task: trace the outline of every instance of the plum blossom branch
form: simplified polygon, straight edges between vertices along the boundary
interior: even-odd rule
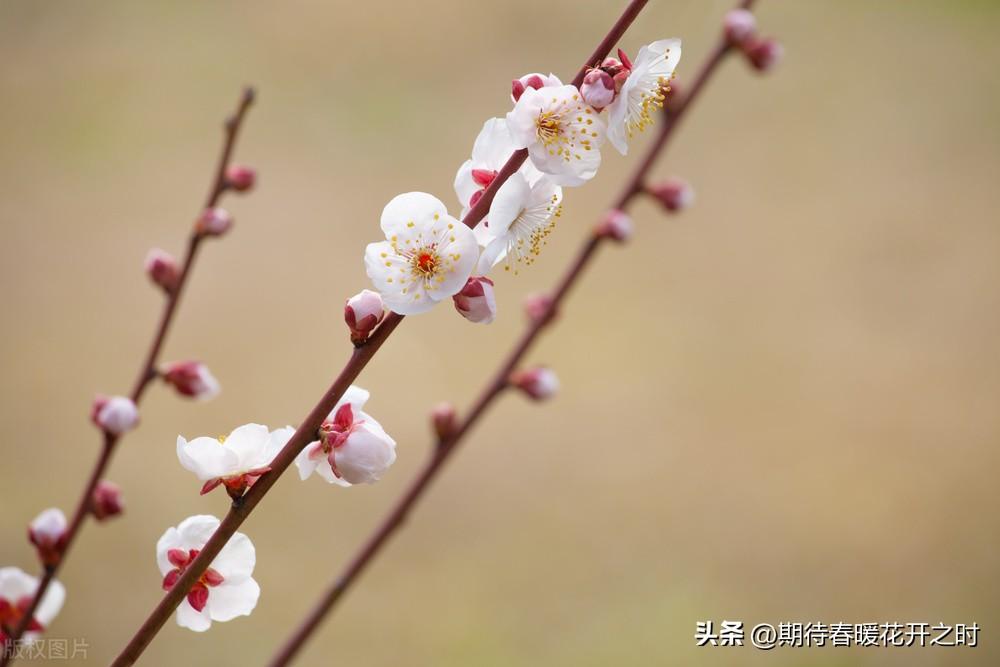
[[[203,240],[219,233],[219,228],[206,227],[200,220],[189,237],[185,255],[180,267],[169,270],[170,265],[157,255],[156,273],[148,259],[146,268],[156,283],[165,288],[166,298],[159,321],[128,398],[134,411],[134,405],[139,403],[147,388],[158,376],[157,363],[200,246]],[[99,423],[103,431],[102,448],[77,503],[71,520],[62,535],[58,558],[47,565],[28,606],[23,610],[19,622],[5,640],[16,643],[28,628],[39,605],[52,583],[71,546],[88,516],[94,511],[93,499],[125,429],[108,427],[107,423]],[[230,163],[234,146],[245,116],[254,99],[253,88],[246,88],[242,93],[237,109],[225,122],[225,139],[203,209],[216,217],[223,215],[215,207],[226,190],[245,190],[249,188],[248,173],[252,182],[252,173],[244,168],[231,168]],[[9,664],[15,651],[4,651],[0,663],[0,667]],[[169,271],[169,278],[158,271]]]
[[[404,318],[402,314],[393,311],[374,329],[374,333],[363,342],[357,342],[349,359],[331,386],[302,422],[265,471],[244,494],[234,499],[232,506],[215,531],[191,562],[185,562],[185,570],[172,580],[170,588],[113,663],[118,666],[132,664],[138,659],[169,617],[197,583],[237,530],[278,479],[308,444],[313,441],[318,430],[353,382]],[[486,215],[496,193],[511,176],[515,174],[528,157],[528,151],[523,149],[514,152],[488,185],[476,204],[472,206],[461,222],[469,228],[475,227]],[[579,85],[589,67],[601,60],[621,38],[648,0],[631,0],[622,14],[582,66],[573,83]]]
[[[435,409],[434,420],[438,435],[437,445],[423,468],[305,618],[270,661],[271,667],[279,667],[289,664],[346,592],[400,526],[472,428],[504,390],[512,386],[511,378],[542,331],[552,322],[555,312],[593,259],[598,248],[607,240],[616,240],[615,234],[606,232],[602,222],[583,245],[552,292],[532,314],[528,327],[473,403],[464,419],[456,420],[446,406]],[[623,212],[634,199],[646,191],[647,179],[654,164],[663,152],[679,123],[726,55],[737,45],[725,34],[702,65],[685,94],[670,99],[664,111],[666,117],[658,134],[612,207],[612,215]],[[753,0],[744,0],[737,6],[745,10],[751,7]]]

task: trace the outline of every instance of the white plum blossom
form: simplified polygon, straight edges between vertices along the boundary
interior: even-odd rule
[[[578,89],[571,85],[525,90],[512,111],[507,114],[507,125],[516,148],[527,148],[533,165],[558,185],[571,186],[581,185],[595,176],[601,162],[600,150],[605,138],[605,123],[593,108],[584,102]]]
[[[454,183],[454,188],[462,209],[461,218],[465,217],[470,209],[474,206],[508,160],[517,149],[513,142],[505,118],[491,118],[485,122],[474,143],[471,159],[462,164],[457,173]],[[527,160],[518,170],[531,185],[537,182],[543,175]]]
[[[4,650],[4,646],[8,637],[20,623],[37,590],[38,579],[15,567],[2,567],[0,571],[0,651]],[[60,582],[53,580],[49,585],[45,594],[27,625],[20,641],[27,643],[33,643],[50,624],[61,610],[65,597],[65,589]]]
[[[260,592],[259,584],[251,577],[255,566],[255,548],[246,534],[237,532],[230,539],[203,574],[193,585],[177,609],[176,618],[178,625],[200,633],[207,630],[213,621],[222,622],[250,614],[257,604]],[[162,585],[164,590],[170,590],[199,553],[220,524],[220,520],[214,516],[196,515],[187,518],[176,527],[169,527],[156,544],[157,565],[163,578]]]
[[[386,205],[381,217],[381,228],[388,240],[369,244],[365,253],[366,272],[390,310],[403,316],[425,312],[442,300],[449,298],[463,287],[475,267],[479,252],[476,240],[470,229],[450,215],[441,201],[427,193],[411,192],[397,196]]]
[[[269,465],[294,432],[294,428],[286,427],[270,432],[266,426],[255,424],[246,424],[235,429],[229,435],[217,438],[209,437],[199,437],[189,441],[178,435],[176,446],[178,459],[183,467],[192,472],[204,483],[201,493],[207,493],[221,484],[225,485],[230,495],[240,495],[262,475],[270,469]]]
[[[320,438],[306,446],[295,460],[301,479],[306,480],[314,471],[327,482],[346,487],[356,484],[377,482],[396,459],[395,442],[376,420],[361,410],[370,396],[369,392],[352,384],[347,390],[319,429]]]
[[[532,265],[555,225],[556,220],[561,214],[562,188],[543,175],[532,184],[521,173],[515,173],[498,189],[487,218],[474,229],[477,240],[483,248],[476,272],[485,276],[496,264],[506,261],[505,269],[510,271],[513,266],[515,275],[520,265]]]
[[[608,124],[607,137],[611,144],[623,155],[627,154],[628,148],[627,140],[631,138],[635,131],[642,131],[653,122],[652,112],[662,107],[666,90],[681,56],[681,41],[677,39],[663,39],[642,47],[634,61],[630,64],[630,71],[617,96],[608,108]]]

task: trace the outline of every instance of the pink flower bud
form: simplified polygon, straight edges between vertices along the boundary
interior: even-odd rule
[[[496,306],[493,281],[483,276],[474,276],[469,278],[465,286],[456,294],[452,296],[456,310],[464,317],[471,322],[489,324],[494,320],[497,310]]]
[[[600,69],[592,69],[585,76],[580,91],[584,101],[598,111],[611,104],[615,97],[616,91],[615,81],[611,75]]]
[[[197,233],[207,236],[221,236],[227,232],[231,227],[233,223],[232,216],[224,209],[218,207],[207,209],[203,211],[196,224]]]
[[[438,405],[433,409],[431,414],[433,426],[440,441],[444,441],[453,435],[457,427],[457,417],[455,408],[449,403],[445,402]]]
[[[108,397],[99,395],[93,402],[91,414],[91,419],[99,428],[112,435],[120,435],[134,428],[139,420],[139,412],[134,402],[129,398],[121,396]]]
[[[216,397],[220,391],[220,384],[203,363],[196,361],[183,361],[168,364],[161,369],[160,374],[164,381],[171,385],[181,395],[199,400],[206,400]]]
[[[619,242],[623,242],[627,240],[631,237],[633,230],[633,223],[631,217],[619,209],[615,209],[608,212],[603,219],[597,226],[595,232],[598,236]]]
[[[772,39],[765,39],[761,40],[754,40],[743,45],[744,52],[752,66],[757,70],[761,72],[766,72],[770,70],[783,58],[784,50],[781,44]]]
[[[160,287],[169,294],[176,289],[179,279],[179,271],[176,261],[172,255],[158,248],[153,248],[147,254],[144,264],[145,271],[153,283]]]
[[[547,76],[539,73],[533,73],[524,75],[518,79],[512,80],[512,100],[516,103],[527,88],[540,89],[547,86],[558,86],[562,85],[560,80],[555,75],[551,74]]]
[[[739,46],[743,44],[755,34],[756,30],[756,21],[755,17],[749,10],[740,8],[732,10],[726,14],[723,25],[725,36],[729,43],[735,46]]]
[[[552,307],[553,302],[552,297],[544,293],[534,293],[529,295],[524,299],[523,306],[526,314],[531,322],[537,323],[546,320],[546,323],[554,318],[556,314]]]
[[[249,167],[241,165],[232,165],[227,169],[225,177],[227,187],[238,192],[246,192],[250,190],[254,187],[256,180],[256,171]]]
[[[67,521],[62,511],[56,508],[49,508],[40,513],[29,525],[28,534],[30,542],[36,546],[41,562],[47,567],[52,567],[58,564],[61,554],[66,542],[67,530]]]
[[[688,183],[680,179],[669,179],[659,184],[648,188],[648,193],[659,201],[667,211],[674,212],[684,209],[691,205],[694,199],[694,191]]]
[[[519,389],[534,400],[545,400],[553,396],[559,390],[559,382],[555,372],[546,367],[540,366],[527,370],[515,371],[510,378],[510,385]]]
[[[98,521],[103,521],[107,519],[118,515],[122,513],[124,509],[124,505],[120,488],[112,482],[105,480],[100,480],[95,488],[91,500],[91,512]]]
[[[351,340],[356,343],[363,343],[368,337],[372,331],[384,318],[384,308],[382,298],[380,294],[371,290],[365,289],[348,299],[345,306],[345,320],[351,332]]]
[[[599,68],[613,77],[620,73],[629,69],[619,59],[612,57],[606,57],[601,63]]]

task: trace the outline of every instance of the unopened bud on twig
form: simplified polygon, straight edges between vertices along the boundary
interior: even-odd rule
[[[256,180],[256,171],[248,166],[238,165],[232,165],[226,170],[225,179],[225,183],[228,188],[238,192],[246,192],[250,190],[255,186]]]
[[[647,192],[661,203],[667,211],[676,212],[685,209],[693,203],[694,197],[694,191],[688,183],[682,179],[672,178],[666,180],[659,184],[647,187]]]
[[[632,236],[633,230],[633,223],[631,217],[619,209],[615,209],[608,212],[595,229],[595,233],[600,237],[610,239],[619,242],[625,242]]]
[[[551,296],[545,293],[533,293],[526,296],[523,302],[524,311],[531,322],[548,324],[555,317],[556,313],[553,307],[553,300]]]
[[[483,276],[472,276],[457,294],[453,295],[453,299],[456,310],[465,318],[471,322],[489,324],[494,320],[497,310],[495,298],[493,281]]]
[[[439,441],[444,441],[451,437],[455,432],[458,424],[456,411],[453,405],[444,401],[432,409],[431,417],[434,429]]]
[[[179,393],[184,396],[194,398],[198,400],[208,400],[218,395],[220,391],[220,384],[211,373],[205,364],[197,361],[183,361],[166,364],[160,372],[161,377]]]
[[[602,69],[591,69],[585,76],[579,89],[584,101],[598,111],[611,104],[616,94],[616,86],[613,77]]]
[[[122,396],[115,396],[109,397],[100,395],[95,398],[92,406],[91,415],[92,422],[106,432],[115,435],[120,435],[134,428],[139,420],[139,413],[135,404],[130,398]]]
[[[57,508],[49,508],[40,513],[29,525],[28,534],[30,542],[36,546],[41,563],[47,567],[53,567],[58,564],[66,541],[67,521],[62,511]]]
[[[145,271],[153,283],[163,289],[166,293],[170,294],[176,289],[179,279],[179,269],[176,261],[172,255],[158,248],[153,248],[148,252],[144,262]]]
[[[781,44],[773,39],[768,38],[760,40],[753,40],[743,45],[743,49],[746,56],[751,65],[757,70],[761,72],[765,72],[769,71],[783,58],[784,50]]]
[[[120,488],[112,482],[105,480],[100,480],[96,486],[92,496],[90,509],[95,518],[100,522],[118,515],[124,511],[124,505]]]
[[[524,91],[529,88],[540,89],[547,86],[557,86],[562,85],[560,80],[555,75],[551,74],[547,76],[539,73],[532,73],[524,75],[519,78],[512,81],[512,91],[511,95],[512,99],[515,103],[519,100]]]
[[[544,400],[553,396],[559,390],[559,382],[555,372],[546,367],[540,366],[531,369],[512,372],[509,381],[510,385],[517,388],[534,400]]]
[[[358,344],[363,343],[374,329],[384,318],[384,307],[382,298],[380,294],[371,290],[365,289],[347,300],[345,306],[345,321],[351,332],[351,340]]]
[[[232,216],[224,209],[216,207],[214,208],[205,209],[197,221],[196,226],[196,231],[200,234],[206,236],[221,236],[228,232],[232,226],[233,222]]]
[[[756,31],[756,20],[751,11],[740,8],[732,10],[726,14],[723,25],[725,37],[730,44],[734,46],[740,46],[753,37]]]

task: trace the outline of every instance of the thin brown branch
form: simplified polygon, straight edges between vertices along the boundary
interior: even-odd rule
[[[594,234],[583,245],[557,284],[552,294],[547,311],[534,317],[514,347],[484,387],[467,414],[450,436],[438,443],[424,467],[306,617],[271,660],[270,667],[280,667],[290,663],[357,578],[380,551],[390,537],[404,522],[408,514],[424,494],[443,466],[472,428],[508,385],[508,377],[520,364],[542,331],[551,320],[551,315],[578,281],[583,271],[592,261],[604,238]],[[642,192],[649,173],[671,138],[678,124],[730,49],[728,42],[723,37],[706,59],[684,97],[671,103],[659,133],[611,208],[623,210]],[[745,0],[740,6],[749,7],[753,0]]]
[[[94,490],[104,474],[121,437],[105,432],[101,452],[92,469],[67,527],[65,545],[62,550],[59,564],[45,569],[32,599],[7,641],[13,644],[20,639],[61,566],[65,561],[70,548],[89,514]],[[197,251],[204,236],[193,231],[188,241],[186,253],[180,270],[176,287],[168,293],[157,327],[139,370],[130,395],[131,399],[138,405],[148,385],[156,378],[156,364],[180,301],[183,289],[193,266]],[[246,113],[255,98],[253,88],[247,88],[243,91],[237,110],[226,120],[224,144],[205,204],[206,208],[214,207],[227,187],[226,173],[237,136]],[[0,667],[8,665],[17,651],[4,651],[0,661]]]

